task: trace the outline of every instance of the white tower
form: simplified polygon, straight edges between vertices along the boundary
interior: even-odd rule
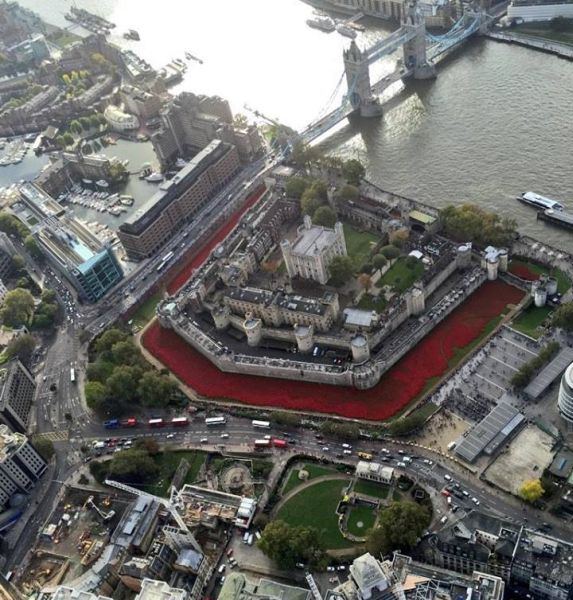
[[[360,364],[366,362],[370,357],[370,352],[368,340],[365,336],[359,334],[354,337],[351,341],[351,347],[353,362],[356,364]]]
[[[314,342],[313,328],[312,325],[308,326],[295,324],[294,328],[294,332],[297,345],[298,351],[302,353],[309,353],[312,349]]]
[[[245,333],[247,337],[247,342],[249,346],[253,347],[258,345],[262,339],[262,323],[261,319],[253,318],[251,314],[247,314],[243,326]]]
[[[343,57],[349,97],[352,107],[363,117],[378,117],[382,115],[382,108],[377,98],[372,95],[368,60],[367,56],[360,50],[353,40],[349,48],[343,52]]]

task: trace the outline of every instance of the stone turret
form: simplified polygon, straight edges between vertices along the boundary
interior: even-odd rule
[[[369,344],[367,338],[363,335],[359,334],[354,337],[351,341],[351,347],[353,362],[356,364],[361,364],[369,360],[370,356],[370,351]]]
[[[294,332],[297,345],[297,348],[300,353],[309,353],[312,349],[314,342],[314,338],[313,329],[312,325],[308,326],[300,325],[296,324],[294,327]]]
[[[254,347],[259,345],[262,339],[262,328],[263,324],[261,319],[255,318],[249,313],[248,313],[243,323],[243,327],[247,338],[247,342],[249,346]]]
[[[379,103],[377,98],[372,95],[371,88],[368,59],[367,55],[360,50],[353,39],[349,48],[343,52],[343,56],[348,92],[352,106],[362,117],[378,117],[382,115],[382,107]]]

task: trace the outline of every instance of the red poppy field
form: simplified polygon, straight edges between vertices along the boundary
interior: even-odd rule
[[[510,273],[526,281],[536,281],[539,279],[540,275],[532,270],[526,265],[522,263],[513,260],[508,269]]]
[[[502,313],[507,304],[517,304],[521,299],[524,292],[501,281],[485,282],[480,288],[391,369],[373,389],[361,391],[352,388],[223,373],[171,330],[162,329],[156,320],[144,335],[143,342],[146,348],[182,381],[204,397],[228,399],[251,405],[336,414],[345,417],[381,421],[397,413],[406,406],[419,394],[430,379],[442,375],[446,370],[457,349],[463,348],[476,339],[493,319]]]

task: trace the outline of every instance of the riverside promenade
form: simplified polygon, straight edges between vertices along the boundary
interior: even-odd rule
[[[553,54],[569,60],[573,60],[573,45],[555,42],[542,38],[531,36],[520,35],[512,32],[497,32],[493,31],[486,34],[487,38],[507,43],[515,44]]]

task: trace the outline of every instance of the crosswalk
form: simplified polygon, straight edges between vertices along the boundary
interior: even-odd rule
[[[68,441],[69,437],[69,433],[66,429],[61,431],[55,431],[40,433],[34,436],[37,439],[44,439],[49,440],[54,442],[59,441]]]

